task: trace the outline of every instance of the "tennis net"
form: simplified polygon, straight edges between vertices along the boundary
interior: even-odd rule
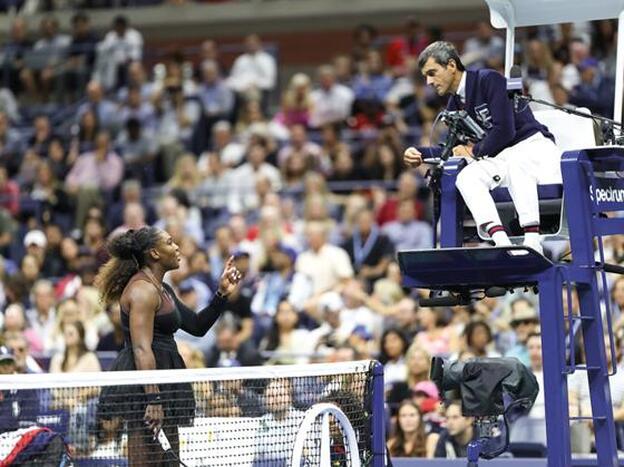
[[[207,369],[28,375],[5,375],[0,377],[0,465],[5,465],[154,466],[332,466],[384,465],[383,372],[381,366],[372,360],[344,363]],[[148,406],[144,389],[145,385],[158,385],[160,400]],[[156,437],[146,424],[145,417],[160,422]]]

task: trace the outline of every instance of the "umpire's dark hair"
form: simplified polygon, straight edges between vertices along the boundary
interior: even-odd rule
[[[435,62],[443,66],[447,66],[452,59],[455,62],[458,70],[465,71],[465,68],[454,45],[452,43],[444,41],[435,41],[424,49],[419,56],[418,61],[418,66],[421,70],[429,58],[433,58]]]

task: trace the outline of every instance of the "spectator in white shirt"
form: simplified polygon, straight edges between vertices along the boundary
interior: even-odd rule
[[[127,18],[121,15],[114,18],[112,25],[113,29],[107,33],[102,42],[98,45],[97,72],[101,81],[104,83],[106,88],[118,88],[126,84],[127,80],[127,68],[130,63],[134,61],[141,61],[143,53],[143,38],[140,32],[130,26]]]
[[[206,154],[202,154],[198,162],[198,167],[204,172],[208,171],[208,163],[207,154],[216,153],[219,158],[221,163],[227,168],[236,167],[243,161],[245,154],[245,146],[234,139],[231,125],[228,121],[222,120],[215,123],[212,129],[212,133],[211,144],[212,150]]]
[[[237,58],[232,67],[228,81],[230,87],[238,93],[250,98],[260,92],[263,104],[263,108],[265,111],[269,92],[273,90],[276,85],[277,69],[275,58],[265,51],[264,51],[260,37],[256,34],[249,34],[245,40],[246,52]]]
[[[38,341],[43,343],[43,351],[51,351],[53,344],[51,339],[56,320],[56,302],[53,285],[49,280],[41,279],[36,281],[32,289],[32,307],[25,312],[29,323],[28,327],[33,329],[38,338]]]
[[[245,212],[258,207],[258,196],[256,192],[256,184],[258,177],[264,177],[268,179],[273,190],[276,191],[280,189],[282,184],[281,176],[279,170],[274,166],[266,162],[267,152],[266,143],[261,140],[250,146],[247,155],[247,162],[233,171],[231,178],[232,182],[228,205],[230,212],[235,213]]]
[[[351,114],[351,110],[354,98],[354,94],[351,89],[341,84],[336,83],[335,69],[330,65],[324,65],[318,68],[318,78],[320,87],[312,92],[311,96],[312,102],[312,111],[310,122],[311,126],[317,128],[329,123],[335,123],[343,121]]]
[[[309,276],[312,282],[313,293],[317,294],[334,289],[338,285],[353,277],[354,273],[353,268],[347,253],[344,249],[327,243],[327,230],[325,225],[321,222],[310,222],[306,227],[306,235],[309,248],[298,256],[295,266],[295,271],[304,273]]]

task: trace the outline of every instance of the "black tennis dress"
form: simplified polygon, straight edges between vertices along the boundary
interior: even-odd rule
[[[164,284],[164,289],[160,296],[160,306],[154,317],[152,349],[157,369],[177,369],[186,368],[183,360],[178,351],[173,335],[179,328],[197,337],[205,335],[219,317],[225,306],[226,299],[215,293],[209,305],[198,313],[190,309],[179,300],[169,285]],[[129,428],[143,427],[146,404],[143,382],[139,385],[126,385],[104,386],[100,395],[98,416],[105,419],[110,419],[118,416],[127,421]],[[171,383],[159,385],[161,399],[164,412],[164,425],[186,426],[192,424],[195,410],[195,400],[191,383]],[[136,370],[129,324],[129,311],[121,307],[121,319],[125,342],[124,347],[113,363],[110,371],[121,371]],[[142,280],[152,283],[144,272],[140,271],[130,279],[125,291],[135,281]],[[140,378],[139,371],[136,378]]]

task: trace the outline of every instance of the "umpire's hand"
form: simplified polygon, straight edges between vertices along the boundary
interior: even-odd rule
[[[403,157],[403,160],[405,164],[409,166],[414,168],[419,166],[423,163],[422,154],[414,147],[410,147],[405,150]]]

